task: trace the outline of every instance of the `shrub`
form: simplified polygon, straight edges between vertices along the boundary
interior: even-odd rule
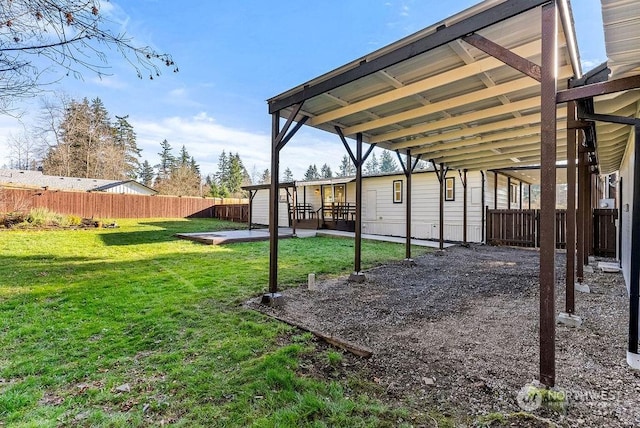
[[[81,225],[82,221],[82,219],[80,216],[74,215],[68,215],[67,217],[67,221],[70,226],[77,226]]]
[[[27,216],[26,221],[32,225],[42,227],[51,224],[51,219],[54,214],[46,208],[39,207],[30,210]]]

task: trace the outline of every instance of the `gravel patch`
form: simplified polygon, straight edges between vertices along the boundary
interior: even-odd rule
[[[414,264],[400,262],[375,268],[366,272],[366,282],[359,284],[347,282],[347,277],[316,281],[317,291],[308,291],[305,285],[284,290],[285,306],[277,309],[264,308],[254,300],[248,305],[260,310],[373,349],[373,356],[366,363],[373,380],[385,387],[384,399],[418,409],[434,408],[464,424],[488,414],[500,413],[511,415],[522,411],[517,402],[517,394],[525,385],[538,377],[538,326],[539,316],[538,271],[539,255],[536,250],[473,245],[426,254],[415,259]],[[585,281],[591,288],[590,294],[576,292],[576,314],[585,321],[579,329],[557,325],[556,359],[557,388],[567,393],[568,401],[562,409],[544,407],[531,411],[535,419],[497,423],[492,426],[640,426],[640,373],[629,368],[626,363],[628,299],[622,275],[617,273],[593,273],[586,273]],[[564,275],[565,253],[557,254],[557,312],[564,310]]]

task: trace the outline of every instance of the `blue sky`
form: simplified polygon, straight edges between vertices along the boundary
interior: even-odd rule
[[[164,69],[161,77],[153,80],[137,78],[133,69],[115,54],[109,54],[112,75],[101,79],[87,72],[82,79],[64,78],[54,88],[76,98],[101,98],[112,115],[128,115],[136,131],[143,158],[156,164],[160,141],[166,138],[176,151],[184,144],[200,165],[203,173],[215,172],[218,155],[223,150],[239,153],[248,171],[269,168],[270,136],[270,118],[265,100],[299,84],[432,24],[477,3],[473,0],[444,1],[440,0],[327,0],[320,2],[267,2],[260,0],[221,1],[113,0],[103,8],[135,41],[172,54],[180,70],[178,74]],[[335,171],[345,151],[334,135],[303,128],[281,153],[281,168],[290,167],[296,178],[301,178],[309,163],[329,163]],[[585,71],[605,60],[599,0],[572,0],[579,45]],[[20,120],[0,115],[0,165],[8,163],[7,136],[21,133],[22,123],[29,125],[37,117],[38,101],[18,105],[26,111]]]

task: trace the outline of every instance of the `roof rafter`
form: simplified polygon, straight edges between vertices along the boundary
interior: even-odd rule
[[[488,57],[473,63],[463,66],[445,73],[432,76],[411,84],[386,92],[329,112],[319,115],[309,124],[311,125],[317,125],[344,117],[365,110],[377,107],[384,104],[424,92],[434,88],[504,66],[502,62],[492,57]],[[532,56],[539,53],[540,45],[540,41],[534,41],[513,50],[524,56]]]

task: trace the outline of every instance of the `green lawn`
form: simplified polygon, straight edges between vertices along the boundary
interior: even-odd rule
[[[0,426],[142,426],[168,424],[182,426],[395,426],[407,416],[405,410],[388,408],[377,401],[375,391],[359,373],[336,380],[300,375],[299,361],[320,352],[309,335],[242,308],[239,303],[266,290],[268,275],[268,241],[213,247],[172,238],[174,233],[219,230],[240,225],[205,219],[183,220],[121,220],[118,230],[0,231]],[[309,238],[281,240],[279,279],[281,286],[302,284],[310,271],[320,275],[348,274],[353,268],[353,240],[330,238]],[[363,242],[363,267],[404,258],[404,247],[398,244]],[[331,350],[325,357],[331,363],[339,362],[341,357]],[[426,251],[415,247],[416,254]]]

